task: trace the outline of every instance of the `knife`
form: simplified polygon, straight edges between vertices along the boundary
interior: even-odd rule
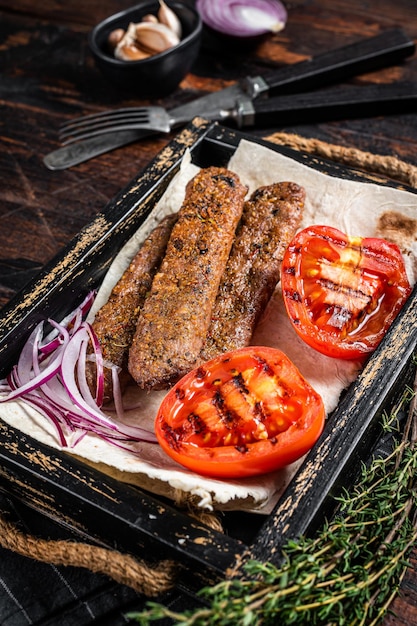
[[[264,76],[248,77],[222,90],[203,96],[169,111],[170,116],[175,120],[173,128],[183,125],[199,115],[211,120],[224,120],[224,110],[233,110],[240,99],[253,100],[277,93],[281,94],[292,93],[319,87],[335,81],[340,82],[350,77],[394,64],[413,54],[416,46],[401,29],[396,28],[367,39],[316,56],[304,61],[283,67]],[[44,163],[50,170],[61,170],[76,165],[106,152],[141,139],[154,133],[148,130],[137,130],[110,133],[63,147],[48,154],[44,159]]]

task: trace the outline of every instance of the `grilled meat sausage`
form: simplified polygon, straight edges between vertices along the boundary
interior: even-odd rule
[[[184,202],[179,212],[179,218],[173,229],[161,267],[154,279],[150,293],[139,316],[136,330],[129,355],[129,372],[140,387],[146,389],[164,388],[173,383],[193,367],[200,353],[210,322],[212,309],[242,211],[247,190],[235,173],[221,167],[210,167],[201,170],[187,185]]]
[[[137,320],[140,310],[151,287],[152,281],[163,258],[172,228],[177,219],[177,213],[164,218],[148,236],[126,270],[113,289],[108,300],[97,313],[92,325],[100,344],[104,361],[122,368],[124,376],[127,371],[128,353],[136,327]],[[104,375],[104,403],[108,403],[112,398],[112,380],[110,368],[105,368]],[[90,388],[95,389],[95,367],[92,362],[88,362],[88,377]]]
[[[305,190],[296,184],[289,182],[282,182],[258,188],[245,204],[241,220],[216,300],[212,315],[212,319],[201,354],[201,360],[206,361],[224,352],[248,345],[259,318],[271,296],[279,279],[280,268],[285,249],[295,234],[301,220],[305,197]]]

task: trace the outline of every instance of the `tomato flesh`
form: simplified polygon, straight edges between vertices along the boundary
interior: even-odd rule
[[[325,416],[324,406],[321,398],[304,379],[289,359],[281,351],[271,348],[250,346],[218,357],[187,374],[170,391],[161,403],[155,423],[155,429],[158,440],[165,452],[180,464],[200,474],[222,478],[244,477],[269,472],[280,468],[303,456],[312,446],[322,432]]]
[[[303,340],[316,350],[328,356],[349,359],[361,358],[373,351],[380,342],[411,291],[401,253],[397,246],[383,239],[351,237],[336,229],[320,225],[307,228],[299,232],[288,247],[284,256],[281,273],[281,283],[286,309],[296,331]]]

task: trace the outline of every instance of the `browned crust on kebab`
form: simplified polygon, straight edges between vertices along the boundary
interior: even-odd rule
[[[301,220],[305,197],[305,190],[297,184],[290,182],[281,182],[257,189],[245,204],[241,221],[218,293],[212,315],[212,319],[201,354],[201,359],[205,361],[227,351],[234,350],[249,344],[255,327],[273,292],[279,279],[281,265],[284,252],[297,230]]]
[[[210,323],[212,309],[233,241],[235,230],[241,215],[247,188],[239,180],[238,175],[225,168],[212,167],[203,169],[187,184],[184,202],[179,212],[179,218],[173,229],[162,265],[153,282],[151,292],[144,305],[139,317],[136,331],[129,355],[129,372],[141,388],[152,389],[168,387],[193,367],[198,357]]]
[[[129,350],[135,331],[140,310],[151,287],[153,279],[162,261],[173,226],[177,220],[178,214],[173,214],[164,218],[153,230],[145,240],[128,267],[114,287],[107,302],[98,310],[92,325],[99,341],[104,361],[122,368],[122,376],[126,377]],[[112,398],[112,383],[111,370],[106,368],[104,374],[104,403],[109,402]],[[91,389],[95,375],[95,365],[90,364],[88,377]]]

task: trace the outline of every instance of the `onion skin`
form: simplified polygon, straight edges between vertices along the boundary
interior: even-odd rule
[[[287,20],[287,12],[283,4],[278,0],[197,0],[196,7],[204,24],[216,32],[236,38],[251,38],[281,31],[285,27]]]

